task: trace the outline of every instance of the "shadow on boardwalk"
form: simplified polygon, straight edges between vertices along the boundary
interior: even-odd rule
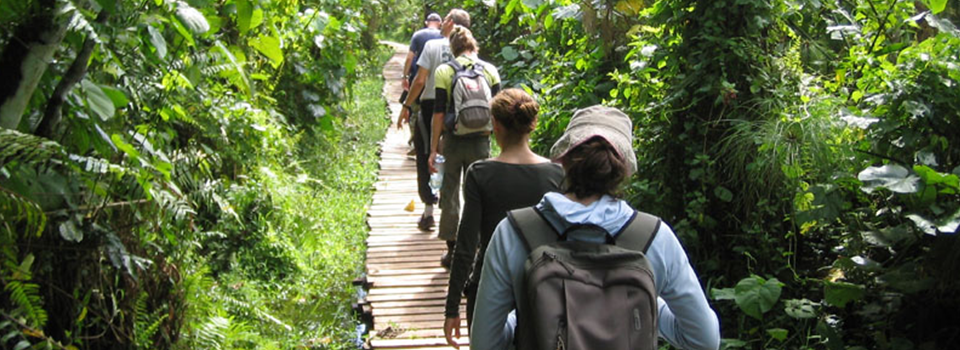
[[[448,278],[448,272],[440,266],[439,260],[447,245],[436,237],[436,232],[422,232],[415,226],[423,207],[417,195],[415,160],[405,155],[410,149],[407,143],[409,136],[408,129],[398,130],[392,125],[381,145],[380,171],[372,204],[368,210],[369,236],[367,240],[367,282],[370,286],[365,302],[374,319],[374,325],[367,345],[374,349],[451,349],[443,337],[444,307]],[[402,89],[400,79],[407,50],[404,44],[386,43],[397,51],[384,68],[385,85],[384,94],[390,105],[391,118],[395,121],[402,107],[397,101]],[[403,209],[412,199],[418,207],[411,213]],[[465,320],[460,334],[467,334]]]

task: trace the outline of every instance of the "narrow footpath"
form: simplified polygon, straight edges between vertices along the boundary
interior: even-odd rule
[[[436,231],[426,232],[418,230],[416,223],[423,208],[417,194],[415,160],[408,154],[409,129],[405,127],[400,131],[393,124],[381,145],[380,171],[372,203],[368,211],[369,236],[367,240],[367,282],[370,287],[364,304],[373,317],[374,323],[367,345],[373,349],[452,349],[443,337],[443,311],[449,273],[440,266],[439,260],[445,249],[445,243],[437,238]],[[402,91],[401,76],[407,49],[403,44],[387,43],[396,49],[395,54],[382,71],[385,77],[384,96],[389,102],[391,117],[396,120],[402,107],[397,101]],[[412,212],[404,209],[413,200],[416,206]],[[460,349],[468,349],[468,340],[464,337]],[[461,333],[466,337],[468,330],[463,320]],[[439,221],[439,211],[435,211],[435,219]],[[461,314],[466,314],[463,310],[465,303],[461,303]]]

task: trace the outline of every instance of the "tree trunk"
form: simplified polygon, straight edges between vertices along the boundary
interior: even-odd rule
[[[93,52],[96,43],[92,36],[88,35],[76,57],[48,100],[42,119],[37,130],[37,135],[52,139],[59,123],[62,118],[62,109],[67,93],[72,90],[75,85],[81,81],[86,74],[88,63]],[[102,11],[98,16],[96,21],[99,23],[105,23],[107,16],[106,12]]]
[[[0,127],[12,129],[16,129],[19,125],[25,110],[48,65],[64,37],[66,30],[66,26],[57,15],[59,7],[58,2],[54,0],[40,0],[37,12],[33,13],[31,17],[19,25],[0,58],[0,94]]]

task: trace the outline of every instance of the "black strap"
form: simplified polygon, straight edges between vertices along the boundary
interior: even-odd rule
[[[535,207],[528,207],[509,211],[507,215],[508,219],[518,233],[529,253],[540,246],[558,241],[561,236],[552,225],[543,217],[541,212]],[[661,221],[658,217],[639,211],[635,211],[625,226],[615,236],[615,244],[621,247],[646,253],[661,225]]]

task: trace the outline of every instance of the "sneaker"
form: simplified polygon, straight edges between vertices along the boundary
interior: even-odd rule
[[[430,231],[431,229],[435,224],[435,220],[433,216],[431,214],[430,216],[422,215],[417,224],[418,228],[421,230],[426,231]]]
[[[445,268],[446,269],[450,269],[450,268],[452,264],[453,255],[452,253],[448,251],[449,252],[445,252],[441,258],[440,262],[441,266]]]

